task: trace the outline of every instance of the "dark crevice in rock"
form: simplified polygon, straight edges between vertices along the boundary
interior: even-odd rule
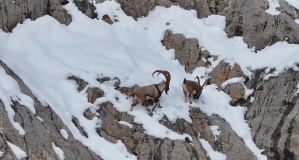
[[[88,135],[84,130],[79,123],[78,119],[77,118],[73,116],[72,119],[73,124],[76,126],[83,136],[84,135],[87,139],[88,137]]]
[[[288,135],[285,142],[284,156],[283,160],[291,160],[295,159],[294,155],[290,150],[291,146],[290,148],[291,139],[293,131],[295,124],[295,118],[296,116],[291,120],[290,125],[288,129]]]
[[[69,1],[67,0],[63,0],[59,3],[62,5],[65,5],[69,3]]]
[[[282,105],[284,107],[282,116],[272,135],[271,136],[272,141],[272,145],[270,149],[271,152],[273,152],[273,154],[272,158],[275,159],[281,159],[281,156],[279,152],[278,151],[278,143],[281,137],[281,128],[283,125],[285,121],[285,119],[291,112],[294,108],[294,104],[293,103],[284,101]]]

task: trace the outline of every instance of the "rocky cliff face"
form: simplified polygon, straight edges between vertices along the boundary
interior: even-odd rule
[[[297,89],[297,85],[299,81],[299,75],[297,71],[290,70],[281,74],[277,77],[271,79],[267,81],[262,81],[258,80],[259,73],[256,74],[255,81],[250,82],[248,85],[257,89],[253,95],[256,99],[251,103],[247,105],[249,109],[246,117],[252,129],[252,136],[258,146],[265,149],[265,154],[267,154],[270,159],[299,159],[298,148],[299,141],[298,136],[298,128],[299,120],[298,116],[299,106]]]
[[[254,71],[254,77],[247,77],[242,73],[237,63],[232,67],[222,61],[210,74],[212,83],[216,83],[220,87],[221,83],[233,77],[243,77],[247,79],[246,83],[247,87],[254,89],[254,101],[250,102],[242,96],[244,89],[242,85],[228,86],[224,91],[231,95],[234,101],[232,104],[244,104],[249,108],[246,117],[252,130],[252,136],[258,147],[265,149],[264,153],[270,159],[299,159],[298,148],[299,125],[298,110],[298,96],[295,92],[299,79],[298,72],[290,70],[272,79],[265,81],[261,78],[264,71]],[[133,117],[125,113],[120,113],[113,108],[112,103],[102,103],[102,108],[98,112],[103,123],[101,128],[97,130],[98,134],[113,143],[117,140],[122,140],[130,153],[137,155],[139,159],[209,159],[206,153],[198,139],[198,135],[209,141],[213,149],[226,154],[227,158],[232,160],[243,159],[256,159],[253,154],[233,131],[225,120],[216,115],[208,117],[198,109],[191,109],[190,114],[193,124],[180,119],[173,123],[164,118],[160,123],[177,132],[190,134],[193,139],[192,145],[185,141],[175,141],[167,139],[159,139],[145,134],[142,126],[133,122]],[[294,21],[298,16],[299,11],[287,4],[284,0],[280,0],[282,14],[275,16],[269,15],[265,13],[269,3],[265,0],[192,0],[188,1],[182,0],[173,1],[169,0],[118,0],[126,14],[136,18],[147,15],[155,6],[160,5],[168,7],[172,5],[179,5],[186,9],[196,9],[199,19],[214,14],[225,15],[227,22],[225,30],[229,36],[242,36],[249,47],[261,49],[278,41],[287,39],[289,43],[299,43],[299,28]],[[13,142],[27,152],[29,159],[58,159],[51,146],[52,142],[63,148],[67,159],[102,159],[73,138],[66,126],[50,107],[43,107],[18,76],[13,73],[5,64],[0,63],[6,70],[19,84],[23,93],[35,100],[36,116],[16,102],[13,106],[16,113],[15,120],[21,124],[27,133],[24,137],[20,136],[12,126],[7,116],[0,116],[0,126],[7,129],[0,135],[0,149],[5,152],[2,159],[11,159],[15,158],[9,149],[7,141]],[[18,23],[22,23],[27,18],[34,20],[45,15],[49,15],[57,19],[60,23],[68,25],[71,21],[71,17],[62,6],[69,2],[65,0],[2,0],[0,4],[0,28],[6,32],[10,32]],[[194,39],[187,39],[180,35],[167,31],[162,42],[168,49],[173,48],[176,52],[176,58],[184,65],[187,72],[192,72],[195,67],[202,66],[209,66],[209,62],[204,60],[210,58],[210,54],[206,51],[202,51],[199,43]],[[91,18],[98,18],[94,11],[94,6],[86,0],[81,1],[75,0],[75,3],[81,11]],[[90,102],[94,102],[96,98],[104,95],[99,88],[91,88],[87,94]],[[211,132],[210,125],[216,125],[220,127],[221,134],[216,140]],[[79,87],[84,88],[85,82],[75,77],[70,77],[69,80],[75,80]],[[121,88],[115,87],[127,95],[131,92],[133,88]],[[69,134],[68,139],[64,139],[59,131],[64,128]],[[133,124],[132,128],[119,124],[119,121],[126,121]],[[0,115],[6,115],[3,104],[0,102]],[[94,115],[86,110],[85,117],[90,118]],[[73,122],[77,123],[75,117]],[[85,130],[81,130],[83,135]]]
[[[23,137],[18,133],[12,125],[8,117],[3,102],[0,103],[0,125],[3,130],[1,128],[0,137],[0,148],[4,153],[3,157],[0,158],[4,160],[9,159],[16,159],[9,146],[8,145],[8,141],[16,145],[26,152],[29,160],[36,160],[45,159],[50,160],[59,159],[56,154],[52,148],[52,142],[57,146],[64,149],[66,159],[102,159],[96,155],[79,142],[75,140],[71,133],[67,127],[57,115],[50,107],[46,107],[42,105],[18,76],[13,73],[7,66],[1,62],[1,66],[5,69],[8,74],[17,81],[23,93],[31,97],[34,101],[36,112],[35,116],[27,107],[23,106],[17,102],[14,102],[13,108],[16,114],[15,117],[15,121],[21,124],[24,129],[26,133]],[[61,132],[62,128],[66,131],[68,135],[67,139],[64,138]]]

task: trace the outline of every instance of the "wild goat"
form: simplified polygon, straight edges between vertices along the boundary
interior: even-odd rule
[[[185,97],[185,102],[187,102],[187,96],[191,105],[192,103],[191,99],[191,95],[192,95],[196,103],[197,103],[200,96],[202,92],[204,85],[206,85],[206,84],[210,79],[210,78],[206,80],[202,86],[200,85],[200,81],[198,76],[196,76],[194,80],[194,81],[189,80],[184,79],[182,86]],[[198,82],[195,81],[196,80],[196,78]]]
[[[156,107],[156,106],[160,107],[160,103],[159,99],[164,90],[166,94],[168,94],[169,86],[170,81],[171,77],[169,72],[164,70],[157,70],[152,73],[152,77],[155,73],[158,73],[157,77],[161,72],[165,77],[166,81],[163,80],[163,81],[157,84],[154,84],[138,88],[133,94],[132,93],[133,98],[131,106],[131,112],[133,108],[133,107],[139,103],[140,102],[143,106],[147,107],[145,105],[146,100],[152,99],[156,104],[155,105],[153,108],[153,111]],[[149,111],[148,107],[147,110]]]

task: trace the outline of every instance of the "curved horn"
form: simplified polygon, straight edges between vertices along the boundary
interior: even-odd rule
[[[166,82],[164,82],[169,84],[171,77],[169,72],[165,70],[157,70],[153,72],[152,75],[152,76],[156,73],[158,73],[157,77],[161,72],[165,77],[166,79]]]
[[[195,82],[196,78],[199,84],[200,82],[200,80],[198,76],[196,76],[194,80]]]

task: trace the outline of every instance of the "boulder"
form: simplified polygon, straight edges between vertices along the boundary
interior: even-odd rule
[[[163,38],[162,43],[166,48],[167,49],[174,49],[175,51],[175,58],[183,65],[184,65],[186,71],[190,73],[197,67],[202,66],[208,66],[209,64],[210,63],[206,60],[210,57],[210,55],[208,51],[203,51],[203,54],[202,52],[197,39],[193,38],[190,38],[186,39],[183,35],[179,34],[172,34],[172,32],[168,30],[165,33],[164,40]],[[205,57],[205,60],[201,59]]]
[[[210,83],[213,84],[213,83],[217,85],[218,86],[218,90],[222,90],[221,85],[225,81],[235,77],[243,77],[244,79],[248,79],[242,71],[239,65],[238,64],[234,64],[234,66],[232,66],[228,63],[224,61],[221,61],[209,74],[209,75],[211,78]]]
[[[224,92],[228,94],[232,99],[230,103],[231,105],[235,105],[239,102],[240,102],[244,100],[245,90],[243,83],[234,83],[236,84],[230,84],[228,85],[224,88]]]

